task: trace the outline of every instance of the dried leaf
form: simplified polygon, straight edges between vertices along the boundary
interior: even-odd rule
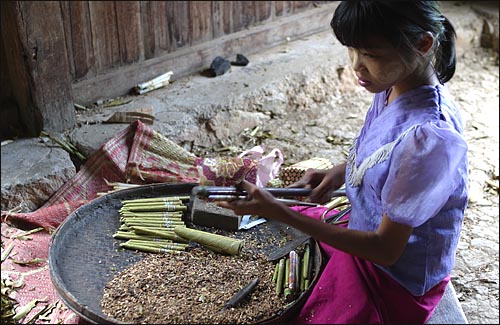
[[[105,108],[110,107],[123,105],[131,102],[133,100],[131,99],[125,100],[120,98],[116,98],[116,99],[111,100],[104,103],[102,107]]]
[[[41,315],[43,317],[45,317],[52,312],[52,311],[56,306],[56,305],[57,302],[49,305],[44,306],[41,310],[34,315],[28,320],[24,323],[28,324],[32,324],[35,323],[36,320],[41,319]]]
[[[496,183],[490,180],[486,180],[487,185],[493,189],[494,190],[498,192],[499,188],[499,185]]]
[[[27,261],[22,261],[14,259],[12,259],[13,262],[20,265],[29,265],[42,263],[46,261],[45,259],[41,258],[34,258],[34,259]]]
[[[5,285],[11,288],[20,288],[24,286],[23,277],[22,277],[17,280],[18,281],[13,281],[9,278],[7,278],[3,281],[5,281]],[[3,291],[2,293],[4,293]]]
[[[2,262],[8,257],[11,252],[13,248],[13,242],[11,242],[8,247],[4,250],[3,251],[1,255],[1,262]]]
[[[27,304],[21,307],[14,317],[11,320],[18,321],[22,319],[28,315],[31,310],[35,307],[38,302],[43,302],[47,299],[45,298],[43,299],[34,299]]]

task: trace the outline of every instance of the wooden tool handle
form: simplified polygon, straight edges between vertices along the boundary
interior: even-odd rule
[[[224,309],[230,308],[235,306],[237,305],[252,292],[259,282],[259,278],[254,278],[251,282],[241,289],[224,305]]]

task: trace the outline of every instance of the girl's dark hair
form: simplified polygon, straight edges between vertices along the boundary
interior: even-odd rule
[[[455,44],[455,31],[449,20],[440,13],[437,1],[406,1],[372,0],[368,1],[358,0],[348,0],[340,2],[336,10],[330,24],[338,40],[345,46],[356,48],[372,48],[374,43],[370,43],[373,36],[382,37],[391,43],[405,57],[416,53],[415,46],[424,32],[431,32],[435,39],[434,58],[434,67],[440,82],[445,83],[454,76],[456,63]]]

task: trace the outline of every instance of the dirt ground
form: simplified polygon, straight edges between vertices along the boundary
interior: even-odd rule
[[[498,249],[499,227],[498,221],[499,145],[499,78],[498,55],[484,49],[473,49],[458,60],[456,75],[448,84],[461,110],[465,128],[465,136],[469,144],[470,204],[466,214],[455,267],[452,273],[452,280],[468,321],[477,324],[482,323],[497,324],[499,320],[499,258]],[[345,159],[349,145],[361,127],[372,96],[360,87],[355,87],[353,91],[329,94],[331,100],[325,105],[324,99],[317,103],[297,98],[295,104],[286,113],[274,116],[264,127],[252,129],[227,143],[221,143],[220,147],[204,148],[194,148],[194,152],[201,155],[220,153],[222,147],[228,148],[235,153],[239,153],[255,144],[264,144],[268,149],[280,148],[289,164],[315,156],[328,158],[334,162],[339,162]],[[313,87],[300,84],[296,87]],[[308,94],[313,97],[318,94]]]

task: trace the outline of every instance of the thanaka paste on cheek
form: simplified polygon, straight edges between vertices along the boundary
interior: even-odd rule
[[[375,71],[372,75],[375,81],[382,84],[392,84],[398,81],[405,72],[406,71],[405,66],[401,63],[395,62],[386,65],[381,69],[379,71]]]

